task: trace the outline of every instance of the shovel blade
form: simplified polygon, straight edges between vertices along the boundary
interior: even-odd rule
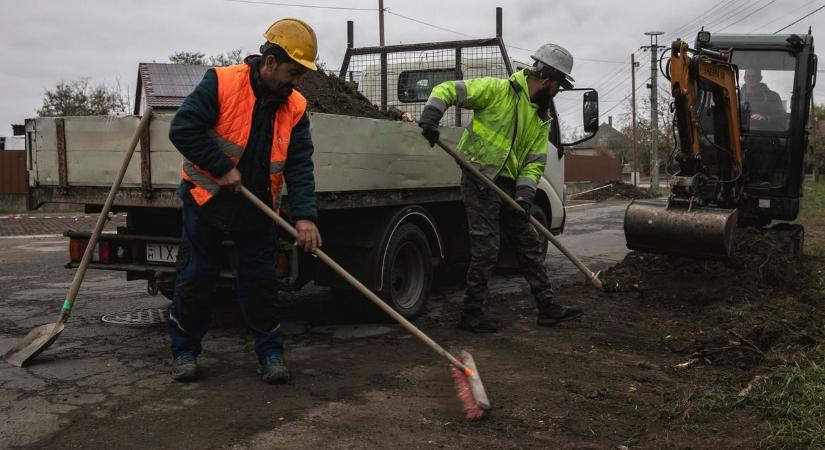
[[[50,323],[33,328],[27,335],[22,338],[10,349],[5,353],[4,357],[7,362],[18,367],[24,367],[32,360],[54,342],[62,332],[65,326],[62,322],[55,328],[56,323]]]

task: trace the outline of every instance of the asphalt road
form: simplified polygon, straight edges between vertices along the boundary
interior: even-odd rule
[[[287,357],[307,398],[299,398],[289,386],[268,387],[257,379],[249,334],[230,318],[217,317],[199,361],[206,368],[207,382],[181,385],[170,382],[168,344],[162,314],[169,302],[163,297],[147,295],[145,282],[127,282],[120,273],[90,271],[82,286],[72,318],[60,338],[30,366],[24,369],[0,364],[0,447],[53,448],[246,448],[255,435],[280,427],[311,436],[313,411],[328,411],[333,405],[366,402],[352,380],[362,376],[370,387],[383,381],[356,361],[373,358],[376,351],[386,352],[386,340],[410,346],[410,338],[397,326],[385,323],[360,323],[356,320],[318,323],[312,308],[303,308],[283,322],[289,346]],[[56,215],[33,218],[0,217],[0,352],[4,353],[15,341],[34,327],[55,320],[74,271],[62,268],[68,257],[67,240],[59,235],[68,228],[90,230],[96,218]],[[566,231],[561,241],[595,271],[606,269],[626,255],[621,227],[625,203],[609,202],[575,206],[569,209]],[[461,286],[441,287],[428,308],[428,318],[437,321],[460,303]],[[580,282],[582,278],[573,265],[551,247],[546,262],[556,283]],[[491,286],[496,294],[526,293],[526,283],[518,276],[497,276]],[[313,287],[285,297],[323,308],[330,302],[327,290]],[[103,316],[136,318],[141,311],[151,324],[140,326],[104,323]],[[403,355],[385,355],[384,364],[405,366]],[[209,402],[217,389],[223,392],[220,402]],[[318,368],[309,361],[327,360],[327,365]]]

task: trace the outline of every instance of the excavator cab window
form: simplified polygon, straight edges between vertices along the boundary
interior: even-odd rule
[[[733,53],[733,63],[739,67],[740,109],[745,130],[758,131],[779,132],[786,131],[789,127],[789,102],[792,97],[795,78],[796,60],[792,54],[781,51],[756,51],[738,50]]]
[[[733,53],[733,62],[739,69],[740,103],[745,170],[747,177],[745,181],[748,186],[766,189],[776,189],[784,186],[789,172],[790,156],[789,144],[790,112],[789,104],[792,99],[795,79],[796,59],[792,54],[782,51],[760,51],[738,50]]]

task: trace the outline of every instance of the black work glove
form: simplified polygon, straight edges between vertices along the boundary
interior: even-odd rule
[[[422,122],[418,125],[422,128],[422,135],[426,138],[429,143],[432,148],[439,139],[440,135],[437,125],[435,127],[431,124]]]
[[[518,212],[525,221],[529,221],[531,215],[532,205],[532,201],[529,200],[522,197],[517,197],[515,200],[518,205],[522,208],[523,212]]]
[[[430,144],[432,148],[439,139],[440,135],[439,128],[439,124],[443,114],[438,109],[431,105],[428,105],[424,107],[420,116],[419,125],[422,129],[422,134]]]

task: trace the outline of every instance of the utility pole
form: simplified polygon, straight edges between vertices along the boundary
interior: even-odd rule
[[[657,70],[656,66],[657,60],[658,36],[665,33],[661,31],[650,31],[643,34],[650,36],[651,72],[650,84],[649,84],[651,91],[650,95],[651,111],[651,178],[650,187],[653,192],[658,192],[659,186],[659,169],[658,146],[658,102],[657,79]]]
[[[633,184],[638,187],[639,183],[639,176],[640,172],[637,148],[637,132],[636,127],[637,123],[636,116],[635,75],[635,70],[638,65],[635,61],[635,54],[631,53],[631,86],[632,108],[632,139],[633,165],[633,169],[632,173],[633,177]]]
[[[383,0],[378,0],[379,18],[379,44],[382,48],[385,42],[384,39],[384,11]]]

